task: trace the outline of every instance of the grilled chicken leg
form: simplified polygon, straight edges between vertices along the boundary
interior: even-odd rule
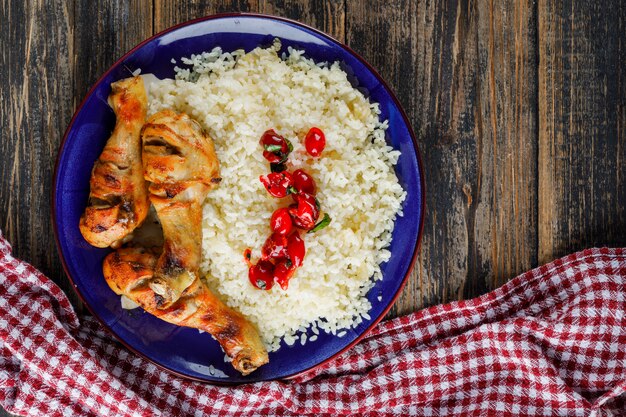
[[[161,297],[157,299],[157,308],[167,308],[179,298],[183,292],[197,280],[201,254],[202,235],[201,237],[202,204],[209,191],[220,182],[219,171],[219,162],[215,154],[212,139],[204,133],[199,124],[184,113],[178,114],[170,110],[164,110],[155,114],[148,119],[142,131],[144,178],[151,183],[149,187],[150,199],[155,208],[163,229],[164,239],[163,251],[156,265],[154,277],[149,284],[150,288]]]
[[[104,276],[111,289],[119,295],[124,295],[138,304],[149,313],[163,320],[177,325],[195,328],[208,332],[218,341],[228,356],[232,358],[232,366],[244,375],[248,374],[268,362],[268,354],[255,328],[240,314],[226,306],[209,290],[201,280],[197,279],[185,290],[177,301],[163,310],[160,305],[160,296],[149,287],[158,260],[155,255],[143,248],[121,248],[105,257],[103,265]]]
[[[147,97],[143,81],[140,76],[121,80],[112,84],[112,92],[109,98],[109,104],[116,114],[116,125],[101,154],[95,163],[91,174],[89,202],[80,220],[79,227],[83,236],[91,245],[102,248],[110,246],[117,247],[144,221],[149,209],[147,187],[144,180],[141,159],[141,148],[140,133],[146,117],[147,105]]]

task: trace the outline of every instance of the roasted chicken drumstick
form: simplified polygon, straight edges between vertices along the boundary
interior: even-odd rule
[[[102,248],[110,246],[117,247],[144,221],[149,209],[147,187],[144,180],[141,159],[141,143],[140,132],[146,118],[147,104],[147,96],[142,78],[134,77],[121,80],[112,84],[112,92],[109,97],[109,103],[116,116],[116,125],[101,154],[94,165],[90,180],[90,192],[88,205],[80,220],[79,227],[83,236],[91,245]]]
[[[155,114],[148,119],[142,131],[144,178],[151,183],[149,187],[149,198],[155,208],[163,229],[164,239],[163,251],[156,265],[154,277],[148,285],[158,295],[157,308],[167,308],[179,298],[183,292],[197,280],[201,254],[202,235],[201,237],[202,205],[208,192],[220,182],[219,165],[211,138],[205,134],[198,123],[185,114],[178,114],[170,110],[164,110]]]
[[[205,285],[201,280],[197,279],[184,291],[179,299],[167,308],[161,308],[158,295],[151,289],[149,284],[157,264],[157,256],[144,249],[128,247],[120,249],[108,255],[103,262],[103,273],[108,284],[117,294],[126,296],[137,303],[146,311],[163,320],[177,325],[195,328],[208,332],[218,341],[226,353],[232,360],[232,366],[244,375],[248,374],[268,362],[268,354],[256,330],[244,317],[221,302]]]

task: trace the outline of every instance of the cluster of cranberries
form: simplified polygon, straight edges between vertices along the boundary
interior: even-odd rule
[[[262,136],[260,142],[263,147],[263,155],[270,163],[271,173],[260,177],[261,182],[271,196],[278,198],[291,197],[294,203],[286,207],[277,209],[271,216],[270,225],[272,232],[262,247],[261,258],[255,265],[251,261],[251,250],[247,249],[244,254],[245,259],[249,266],[249,279],[252,285],[259,289],[268,290],[272,288],[274,282],[278,283],[285,291],[288,287],[288,282],[297,268],[301,266],[306,252],[304,241],[300,235],[298,229],[309,232],[315,232],[327,226],[331,220],[327,213],[319,223],[320,206],[316,197],[316,184],[312,177],[301,168],[292,173],[288,172],[285,164],[289,154],[293,149],[292,144],[273,130],[268,130]],[[308,132],[305,139],[306,150],[312,157],[319,157],[325,146],[325,135],[320,129],[313,127]]]

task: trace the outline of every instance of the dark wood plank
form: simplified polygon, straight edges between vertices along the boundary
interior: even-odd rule
[[[345,18],[345,5],[344,0],[285,0],[275,1],[253,0],[246,1],[242,0],[222,0],[210,2],[186,2],[182,4],[178,4],[165,0],[155,0],[155,30],[160,31],[179,23],[192,19],[217,13],[240,12],[254,12],[275,15],[295,19],[324,31],[340,40],[344,40]]]
[[[342,0],[281,0],[283,1],[264,2],[260,9],[262,13],[270,14],[294,19],[321,30],[339,40],[343,42],[345,39],[345,11],[346,3]]]
[[[536,113],[536,18],[531,1],[479,2],[378,1],[366,3],[347,2],[347,43],[372,63],[391,84],[408,113],[419,140],[427,181],[427,212],[421,253],[408,286],[392,311],[391,316],[407,313],[428,305],[481,294],[497,286],[536,263]]]
[[[478,2],[475,7],[478,23],[477,49],[479,78],[477,95],[473,105],[477,120],[475,134],[478,140],[485,140],[477,160],[480,171],[477,183],[483,185],[477,194],[479,202],[476,208],[474,228],[474,251],[469,254],[471,263],[464,291],[464,298],[479,296],[485,289],[480,281],[473,283],[469,282],[486,279],[487,290],[495,289],[517,275],[537,265],[537,156],[538,118],[537,95],[537,19],[535,1],[511,1],[505,2],[490,0]]]
[[[75,57],[73,69],[75,75],[74,96],[78,103],[102,74],[119,58],[126,52],[145,39],[153,34],[153,7],[152,0],[90,0],[90,1],[76,1],[76,18],[77,24],[74,29],[75,49]]]
[[[0,19],[3,23],[0,27],[0,52],[2,69],[0,73],[0,157],[0,228],[13,246],[13,255],[27,260],[63,287],[66,291],[70,289],[67,279],[63,274],[54,241],[51,218],[51,194],[55,157],[64,131],[73,113],[73,78],[72,65],[74,16],[73,1],[51,3],[43,0],[29,2],[4,0],[0,4]],[[78,300],[71,289],[69,294],[73,301]]]
[[[239,12],[259,12],[259,0],[236,0],[198,1],[174,2],[167,0],[154,0],[154,22],[155,32],[161,31],[176,24],[190,20],[218,13]]]
[[[540,60],[539,75],[540,139],[539,162],[539,262],[545,262],[570,252],[592,246],[626,246],[626,185],[625,172],[626,150],[626,5],[622,2],[552,1],[539,1],[539,44]]]

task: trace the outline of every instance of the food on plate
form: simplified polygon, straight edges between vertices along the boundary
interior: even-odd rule
[[[282,52],[280,42],[266,48],[223,52],[220,48],[177,60],[174,79],[154,80],[149,89],[149,115],[165,109],[187,113],[196,120],[214,140],[216,154],[220,162],[221,185],[207,195],[202,214],[202,252],[200,272],[209,288],[229,306],[240,312],[256,327],[269,350],[274,351],[284,344],[313,342],[321,331],[340,336],[369,318],[371,304],[367,296],[374,283],[382,278],[381,264],[390,259],[389,246],[396,216],[401,215],[405,194],[393,168],[401,154],[385,141],[386,120],[381,120],[378,105],[369,101],[351,82],[341,63],[314,62],[304,56],[304,52],[288,48]],[[276,262],[262,260],[263,252],[285,255],[284,238],[292,237],[295,230],[305,246],[303,262],[291,275],[286,263],[280,266],[279,275],[289,277],[287,290],[276,284]],[[295,202],[289,187],[302,188]],[[309,234],[306,229],[323,224],[325,228]],[[260,176],[276,197],[271,199]],[[264,292],[255,287],[254,282],[267,288]],[[285,209],[292,223],[285,222]],[[249,261],[257,265],[251,271]]]
[[[197,280],[202,253],[202,205],[207,195],[221,180],[219,173],[219,162],[215,153],[212,139],[204,133],[200,125],[186,114],[182,113],[178,114],[170,110],[163,110],[151,116],[147,121],[142,131],[143,152],[142,156],[145,175],[145,180],[150,182],[149,196],[163,228],[164,242],[163,250],[157,262],[153,279],[149,283],[150,288],[157,294],[158,306],[165,308],[176,302],[183,292]]]
[[[350,81],[339,63],[317,63],[290,48],[279,57],[280,42],[250,51],[222,52],[219,48],[181,60],[186,68],[175,67],[176,79],[143,78],[150,81],[147,91],[148,117],[127,166],[143,165],[141,182],[147,207],[151,202],[162,229],[162,251],[154,251],[149,240],[137,241],[108,255],[102,268],[107,282],[116,293],[165,321],[206,331],[215,337],[240,373],[247,374],[268,361],[267,351],[274,351],[284,344],[315,342],[321,329],[340,337],[369,317],[370,304],[367,295],[376,280],[382,279],[381,264],[390,259],[389,246],[396,216],[402,215],[402,203],[406,197],[393,168],[401,154],[385,142],[386,121],[380,121],[378,105],[369,101]],[[115,240],[115,247],[133,230]]]
[[[115,248],[131,237],[131,233],[144,221],[149,209],[149,203],[146,185],[144,181],[141,160],[141,149],[140,132],[146,118],[147,106],[147,96],[142,77],[132,77],[115,82],[111,85],[112,91],[109,97],[109,103],[117,117],[115,127],[102,152],[94,165],[90,180],[90,191],[88,204],[80,220],[79,227],[83,236],[91,245],[102,248],[110,246]]]
[[[268,354],[255,328],[240,314],[227,306],[211,292],[201,280],[196,279],[184,291],[177,301],[163,309],[149,284],[155,273],[158,263],[156,255],[146,249],[129,247],[119,249],[106,257],[103,266],[104,277],[109,285],[117,294],[126,296],[151,314],[167,322],[181,326],[196,328],[209,333],[219,342],[225,352],[232,360],[232,366],[244,375],[251,373],[260,366],[268,362]]]

